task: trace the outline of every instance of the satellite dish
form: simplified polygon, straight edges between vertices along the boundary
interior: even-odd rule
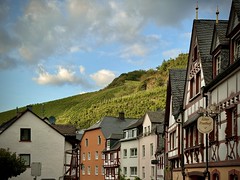
[[[50,116],[49,119],[50,124],[55,124],[56,118],[54,116]]]

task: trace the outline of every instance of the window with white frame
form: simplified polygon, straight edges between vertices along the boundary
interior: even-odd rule
[[[85,167],[82,163],[81,170],[82,168],[82,174],[85,175]]]
[[[216,58],[216,75],[218,75],[221,71],[221,57],[219,54]]]
[[[98,175],[98,166],[95,166],[95,175]]]
[[[88,175],[92,174],[91,173],[91,168],[92,167],[88,166]]]
[[[137,157],[137,148],[131,148],[130,151],[130,157]]]
[[[127,156],[127,149],[124,149],[123,152],[123,158],[126,158]]]
[[[150,156],[151,156],[155,155],[152,153],[154,152],[153,147],[153,143],[151,143],[150,146]]]
[[[85,156],[86,156],[84,152],[82,155],[82,158],[84,162],[86,158]]]
[[[92,153],[88,152],[88,160],[91,160],[91,154]]]
[[[136,176],[137,174],[137,167],[130,167],[130,176]]]
[[[143,165],[142,170],[142,177],[144,180],[145,176],[145,167]]]
[[[110,148],[110,140],[107,140],[107,150],[111,149]]]
[[[98,151],[96,151],[95,154],[95,159],[98,159]]]
[[[30,158],[30,154],[21,154],[19,155],[21,160],[22,161],[23,161],[25,165],[25,166],[30,167],[31,162]]]
[[[142,145],[142,156],[145,157],[145,145]]]
[[[151,176],[154,177],[155,175],[155,170],[154,166],[151,166]]]
[[[123,174],[126,175],[127,175],[127,167],[123,167]]]

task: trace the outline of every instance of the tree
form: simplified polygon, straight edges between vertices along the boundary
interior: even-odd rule
[[[6,149],[0,148],[0,176],[2,180],[7,180],[8,178],[15,177],[19,175],[25,171],[26,169],[25,163],[21,160],[19,156],[16,155],[16,153],[13,153],[8,150],[10,149]]]

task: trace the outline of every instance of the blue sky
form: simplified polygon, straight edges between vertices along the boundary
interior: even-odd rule
[[[123,73],[141,69],[146,70],[150,68],[154,69],[161,64],[164,59],[174,58],[180,53],[188,53],[193,20],[195,16],[196,1],[192,0],[108,0],[23,0],[19,1],[13,0],[0,0],[0,82],[1,86],[0,101],[0,112],[31,104],[40,103],[88,92],[97,91],[109,84],[113,79]],[[198,19],[215,19],[217,6],[220,12],[219,19],[229,19],[231,0],[198,0],[199,10]]]

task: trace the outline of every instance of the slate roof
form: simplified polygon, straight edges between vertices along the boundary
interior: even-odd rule
[[[117,117],[111,117],[108,116],[104,117],[99,121],[87,129],[85,130],[88,131],[100,128],[105,138],[109,137],[110,135],[110,134],[114,133],[118,134],[122,134],[123,129],[127,127],[129,124],[137,121],[137,119],[120,119]]]
[[[178,115],[183,105],[184,90],[184,86],[186,81],[186,69],[170,69],[169,74],[169,79],[171,87],[172,101],[172,115]]]
[[[204,79],[206,84],[208,84],[212,79],[212,57],[210,54],[211,45],[213,33],[214,25],[216,21],[214,20],[196,20],[195,18],[193,25],[193,30],[195,30],[198,43],[199,50],[201,59],[201,61],[203,72]],[[218,21],[221,22],[221,21],[222,20]]]
[[[146,113],[149,117],[150,121],[153,123],[160,123],[164,121],[164,119],[165,111],[153,111],[155,112],[151,111]]]
[[[65,136],[76,136],[76,128],[72,125],[68,125],[56,124],[52,124],[54,125],[50,125],[58,131]]]
[[[138,126],[142,125],[144,118],[143,117],[141,118],[135,122],[130,124],[130,125],[125,128],[124,130],[126,130],[138,127]]]

